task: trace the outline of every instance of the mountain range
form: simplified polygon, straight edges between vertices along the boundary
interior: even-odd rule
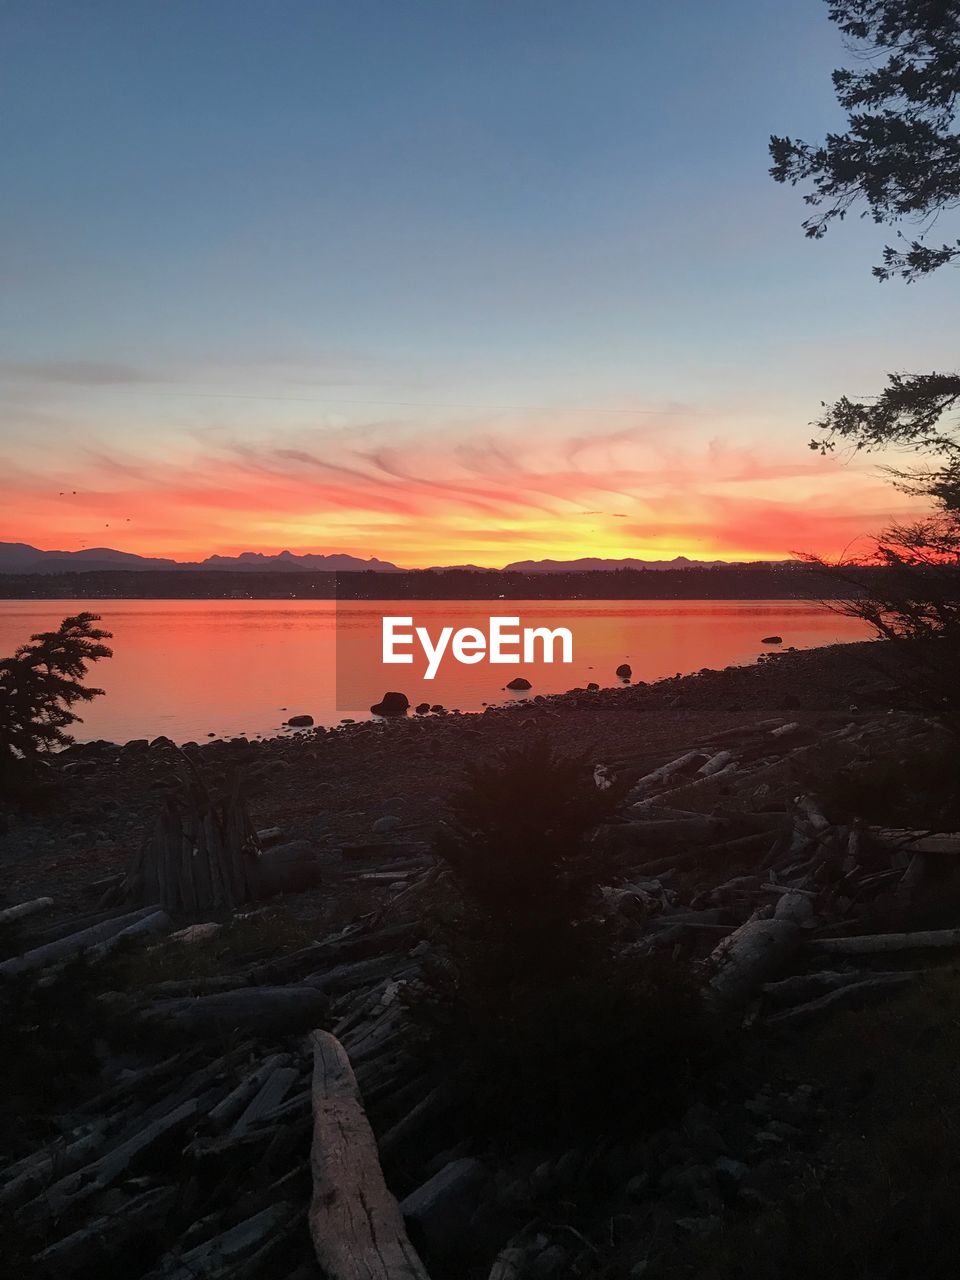
[[[109,548],[91,548],[78,551],[44,551],[26,544],[0,542],[0,574],[48,574],[118,570],[156,571],[211,570],[274,572],[405,572],[402,568],[390,562],[375,558],[365,559],[346,554],[292,553],[286,550],[276,554],[244,552],[236,556],[211,555],[199,562],[182,562],[169,559],[146,557]],[[669,570],[725,566],[733,562],[691,560],[683,555],[669,560],[647,561],[635,558],[607,559],[588,557],[565,561],[551,559],[515,561],[504,566],[502,572],[540,573],[633,570]],[[470,565],[434,566],[432,571],[489,572],[482,566]],[[774,562],[780,566],[794,562]]]

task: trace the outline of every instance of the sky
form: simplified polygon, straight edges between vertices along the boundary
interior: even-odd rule
[[[806,550],[838,557],[911,508],[880,470],[895,457],[820,458],[806,447],[822,401],[879,391],[887,371],[953,367],[958,300],[948,272],[914,285],[876,283],[869,271],[890,231],[853,218],[816,243],[802,237],[802,196],[768,178],[770,132],[815,139],[844,123],[828,77],[846,57],[823,0],[360,0],[0,0],[0,538],[57,550],[101,546],[184,559],[249,550],[343,552],[414,566],[586,555],[776,560]]]

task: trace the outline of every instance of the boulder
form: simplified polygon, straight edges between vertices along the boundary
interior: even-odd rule
[[[632,675],[632,667],[628,664],[625,663],[618,666],[615,673],[617,677],[628,681]]]
[[[770,635],[772,636],[763,637],[761,641],[762,644],[779,645],[783,643],[782,637],[777,635]]]
[[[300,892],[321,884],[322,876],[315,845],[307,840],[300,839],[276,845],[263,851],[257,861],[260,896],[270,896],[281,893]]]
[[[431,709],[430,703],[422,702],[416,705],[415,711],[417,715],[423,715],[428,713]]]
[[[405,716],[410,705],[409,700],[402,692],[386,692],[380,702],[372,705],[370,709],[373,714],[385,717],[398,716]]]
[[[519,691],[528,690],[532,688],[531,682],[522,677],[517,677],[507,683],[506,687],[508,690]]]
[[[301,714],[290,717],[286,723],[291,727],[309,727],[314,725],[314,718],[308,714]]]
[[[589,682],[586,687],[587,690],[593,692],[598,691],[600,687],[598,683],[594,682]]]

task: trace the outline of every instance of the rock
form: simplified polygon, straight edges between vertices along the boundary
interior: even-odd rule
[[[291,727],[309,727],[314,725],[314,718],[308,714],[301,714],[290,717],[286,722]]]
[[[649,1184],[649,1175],[645,1172],[640,1172],[632,1177],[628,1182],[625,1189],[627,1197],[636,1201],[643,1199],[648,1190]]]
[[[428,713],[431,709],[430,703],[422,702],[416,705],[415,711],[417,715],[423,715]]]
[[[429,708],[432,713],[437,714],[445,714],[445,707],[441,704],[434,704]]]
[[[617,666],[615,673],[617,677],[628,681],[632,676],[632,669],[630,665],[626,663]]]
[[[370,709],[373,714],[385,717],[405,716],[410,705],[408,698],[402,692],[386,692],[380,702],[372,705]]]
[[[567,1251],[557,1244],[549,1244],[529,1262],[526,1274],[539,1280],[547,1280],[551,1277],[569,1274],[567,1268],[570,1260]]]
[[[592,692],[598,691],[600,687],[598,683],[594,682],[588,682],[586,689]]]
[[[749,1175],[750,1171],[749,1167],[741,1161],[725,1156],[721,1156],[714,1163],[714,1170],[718,1184],[723,1191],[739,1191],[744,1181]]]
[[[761,644],[779,645],[783,643],[782,637],[777,635],[770,635],[772,636],[762,637]]]
[[[321,883],[322,875],[315,846],[309,841],[302,839],[276,845],[263,851],[258,861],[260,891],[264,896],[292,892],[301,892]]]
[[[676,1219],[676,1227],[678,1232],[692,1239],[707,1239],[718,1231],[722,1225],[721,1217],[714,1215],[710,1215],[702,1218],[689,1217]]]
[[[505,687],[509,690],[519,691],[532,689],[531,683],[523,677],[517,677],[507,683]]]
[[[400,818],[394,815],[385,815],[375,821],[372,825],[371,829],[374,834],[385,834],[394,831],[402,825]]]

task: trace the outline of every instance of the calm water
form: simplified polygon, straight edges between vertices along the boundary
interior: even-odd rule
[[[92,681],[106,693],[86,708],[76,738],[121,741],[164,734],[178,741],[228,735],[276,734],[289,714],[310,713],[320,725],[369,717],[369,706],[389,688],[466,712],[515,698],[502,687],[520,669],[447,663],[429,686],[421,686],[406,667],[391,668],[388,681],[374,665],[365,688],[364,665],[353,658],[378,649],[382,615],[414,613],[416,623],[436,632],[441,625],[468,626],[480,615],[521,614],[525,625],[568,626],[574,634],[574,664],[536,669],[532,694],[559,692],[594,681],[603,686],[618,684],[613,672],[622,661],[631,663],[634,679],[647,681],[710,667],[750,663],[763,651],[762,636],[780,634],[786,647],[805,648],[867,637],[864,624],[840,617],[817,603],[789,601],[563,601],[365,602],[336,605],[333,601],[55,601],[0,601],[0,654],[8,654],[33,632],[56,626],[65,615],[87,609],[98,611],[113,634],[114,658],[95,667]],[[335,676],[338,632],[341,668],[351,667],[346,705],[338,706]]]

